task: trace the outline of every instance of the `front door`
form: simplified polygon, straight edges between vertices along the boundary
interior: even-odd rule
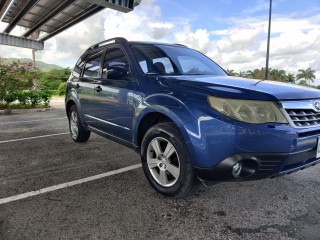
[[[102,75],[101,80],[96,82],[95,89],[96,89],[95,98],[95,116],[99,123],[99,129],[107,133],[127,141],[132,141],[131,137],[132,135],[132,121],[134,113],[134,108],[133,99],[136,83],[131,73],[129,61],[120,47],[113,47],[107,49],[102,69]]]

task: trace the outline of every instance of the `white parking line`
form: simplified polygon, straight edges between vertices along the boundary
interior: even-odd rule
[[[65,119],[68,117],[62,117],[60,118],[54,118],[42,119],[36,120],[22,121],[10,122],[6,122],[0,123],[0,125],[13,124],[26,123],[33,122],[48,121],[56,120],[61,119]]]
[[[49,137],[62,135],[69,134],[69,132],[63,132],[65,133],[60,133],[54,134],[44,135],[32,137],[17,139],[8,140],[0,141],[0,145],[2,143],[14,142],[27,140],[34,139]]]
[[[141,167],[143,165],[139,164],[137,164],[131,166],[108,172],[89,177],[69,182],[49,187],[38,190],[33,191],[17,195],[5,198],[0,199],[0,205],[3,204],[23,199],[42,194],[50,192],[69,187],[73,186],[92,181],[96,180],[110,176],[128,171],[130,171]]]

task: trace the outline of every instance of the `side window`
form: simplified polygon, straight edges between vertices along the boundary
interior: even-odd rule
[[[116,80],[124,79],[128,75],[129,67],[129,63],[123,51],[119,48],[111,48],[109,49],[108,49],[104,60],[102,73],[102,77],[105,78]]]
[[[169,58],[167,57],[161,57],[163,58],[159,58],[153,59],[153,71],[157,73],[164,74],[170,74],[174,73],[174,70],[171,62]]]
[[[74,77],[80,77],[82,70],[84,66],[85,62],[86,59],[83,57],[81,57],[76,64],[76,66],[74,68],[72,73]]]
[[[94,78],[99,76],[99,72],[100,64],[102,56],[102,52],[98,52],[90,56],[85,66],[84,72],[83,76],[86,77],[92,77]]]
[[[174,74],[175,72],[174,67],[172,62],[166,54],[159,48],[155,46],[146,44],[141,44],[143,45],[136,45],[132,47],[132,48],[134,55],[139,63],[141,70],[146,74],[164,74],[162,75],[170,74]]]

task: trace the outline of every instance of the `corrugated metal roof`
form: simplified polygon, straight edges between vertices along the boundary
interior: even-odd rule
[[[31,38],[38,40],[46,40],[90,16],[91,16],[105,8],[111,8],[123,12],[128,12],[133,10],[135,6],[140,4],[141,0],[66,0],[68,1],[60,0],[0,0],[0,17],[2,22],[9,23],[3,33],[9,34],[15,26],[21,26],[29,29],[21,36],[24,37]],[[39,31],[48,34],[39,39]],[[37,32],[38,34],[31,34]]]

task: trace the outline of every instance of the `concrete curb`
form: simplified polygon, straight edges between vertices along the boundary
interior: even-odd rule
[[[52,111],[57,109],[53,107],[48,107],[46,108],[40,108],[24,109],[12,109],[9,114],[8,111],[9,110],[0,110],[0,115],[4,115],[15,114],[24,113],[41,112]]]

